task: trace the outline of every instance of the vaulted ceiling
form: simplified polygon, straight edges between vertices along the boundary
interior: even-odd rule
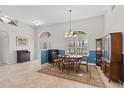
[[[17,20],[25,23],[30,25],[34,25],[33,22],[35,20],[39,20],[41,23],[41,25],[55,24],[58,23],[69,21],[69,11],[71,8],[72,12],[72,20],[77,20],[85,18],[97,16],[104,15],[105,12],[108,7],[107,5],[8,5],[10,6],[6,5],[0,5],[0,15],[5,15]]]

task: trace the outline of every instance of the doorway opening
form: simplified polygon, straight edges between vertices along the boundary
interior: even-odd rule
[[[40,49],[47,49],[51,48],[51,44],[50,40],[51,34],[50,32],[44,32],[40,34]]]
[[[8,33],[4,31],[0,31],[0,64],[7,64],[9,60],[9,37]]]

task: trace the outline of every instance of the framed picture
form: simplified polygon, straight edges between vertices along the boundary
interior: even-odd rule
[[[17,36],[16,39],[16,45],[19,46],[27,46],[28,45],[28,41],[27,38],[19,36]]]

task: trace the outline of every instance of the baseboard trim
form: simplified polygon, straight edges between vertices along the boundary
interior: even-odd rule
[[[87,63],[90,65],[95,65],[97,64],[91,63]]]

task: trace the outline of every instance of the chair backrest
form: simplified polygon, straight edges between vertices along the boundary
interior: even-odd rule
[[[56,52],[52,52],[52,59],[54,60],[58,58],[57,53]]]
[[[67,63],[65,64],[70,64],[70,62],[68,58],[66,57],[64,57],[62,63],[64,64]]]
[[[82,59],[82,61],[84,61],[88,63],[90,60],[89,56],[83,56]]]

